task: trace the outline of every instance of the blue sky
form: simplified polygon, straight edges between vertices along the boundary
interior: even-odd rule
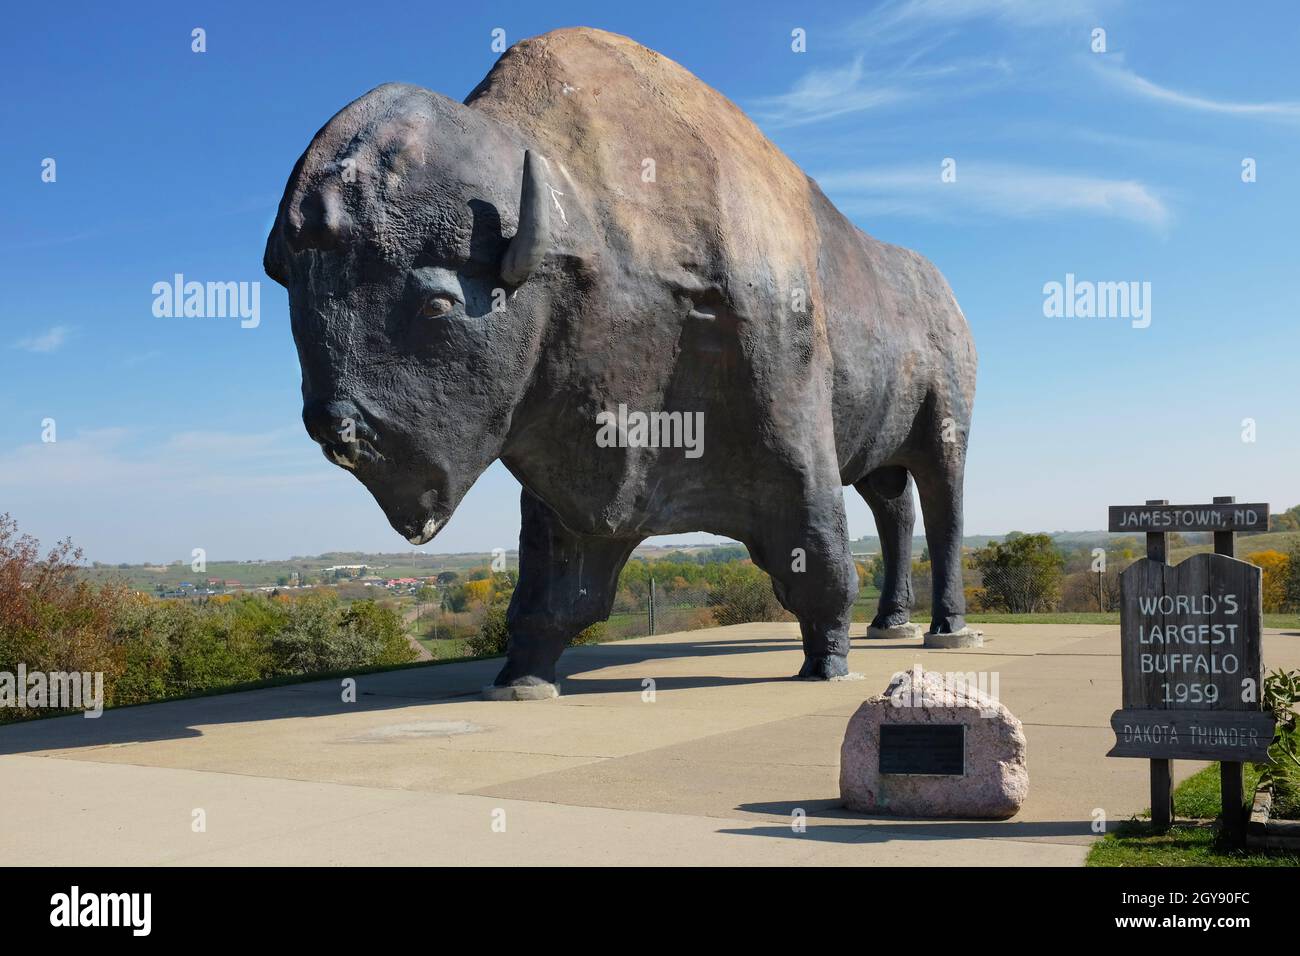
[[[263,242],[290,168],[314,132],[344,103],[384,81],[412,81],[460,100],[493,65],[492,29],[503,28],[509,42],[562,26],[589,25],[624,33],[678,61],[740,105],[869,234],[922,251],[946,274],[971,324],[982,361],[967,476],[967,533],[1101,528],[1107,505],[1159,497],[1195,502],[1226,493],[1284,508],[1300,501],[1300,422],[1295,412],[1300,116],[1300,13],[1290,1],[1249,4],[1007,0],[889,0],[879,3],[582,3],[445,5],[325,0],[310,4],[21,4],[10,10],[0,46],[7,92],[0,100],[0,196],[0,507],[45,541],[71,534],[93,560],[175,560],[203,546],[211,559],[408,548],[357,481],[325,461],[300,426],[299,375],[283,291],[260,273]],[[517,485],[499,464],[483,476],[428,552],[483,550],[517,543]],[[203,281],[262,281],[260,326],[242,329],[236,319],[155,318],[151,287],[178,272]],[[1150,282],[1150,321],[1044,317],[1044,285],[1070,275],[1097,282]],[[875,533],[868,509],[850,492],[850,532]],[[207,53],[191,53],[192,28],[207,30]],[[41,182],[44,158],[56,159],[56,182]],[[806,30],[806,53],[791,50],[793,29]],[[1106,53],[1092,52],[1094,28],[1106,30]],[[1242,182],[1243,159],[1255,159],[1256,182]],[[54,419],[57,442],[41,441],[43,420]],[[955,159],[956,181],[941,182],[943,160]],[[1244,419],[1254,420],[1255,441],[1242,441]]]

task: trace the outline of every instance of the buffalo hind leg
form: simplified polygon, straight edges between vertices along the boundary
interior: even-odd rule
[[[911,476],[902,466],[887,466],[873,471],[854,486],[872,510],[879,535],[884,571],[884,579],[877,612],[870,626],[882,630],[909,623],[913,598],[911,573],[912,541],[915,521]]]
[[[954,449],[929,466],[917,468],[914,473],[924,521],[933,578],[933,608],[930,632],[936,634],[951,634],[966,629],[964,588],[962,574],[963,557],[962,552],[963,523],[962,510],[962,489],[964,457],[960,449]]]
[[[828,680],[848,675],[849,627],[852,609],[858,593],[858,577],[849,549],[842,494],[837,484],[794,513],[777,516],[775,523],[783,527],[767,527],[749,547],[755,562],[770,575],[777,600],[799,619],[805,659],[797,678]]]
[[[526,489],[521,497],[520,575],[507,612],[509,636],[505,664],[489,690],[490,696],[521,698],[556,696],[556,662],[571,640],[585,628],[609,617],[621,569],[640,539],[606,538],[576,534],[566,529],[552,510]]]

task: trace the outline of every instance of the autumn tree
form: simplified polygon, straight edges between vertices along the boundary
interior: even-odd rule
[[[1263,570],[1263,611],[1267,613],[1276,613],[1282,611],[1286,602],[1286,594],[1291,562],[1288,555],[1275,550],[1264,550],[1250,555],[1245,559]]]
[[[971,560],[983,579],[980,602],[984,609],[1006,611],[1012,613],[1028,613],[1050,610],[1060,597],[1064,559],[1047,534],[1024,534],[1013,532],[1002,542],[994,541],[972,553]]]

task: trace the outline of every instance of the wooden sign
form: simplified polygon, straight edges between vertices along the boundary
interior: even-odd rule
[[[1226,760],[1230,762],[1255,762],[1265,760],[1275,731],[1272,714],[1257,711],[1150,710],[1119,710],[1112,715],[1111,722],[1117,742],[1107,756],[1175,759]]]
[[[1140,506],[1111,506],[1109,530],[1146,532],[1147,557],[1121,572],[1121,649],[1123,708],[1111,716],[1117,742],[1107,756],[1149,758],[1152,826],[1161,832],[1173,823],[1173,758],[1219,759],[1223,836],[1231,847],[1245,846],[1244,762],[1265,759],[1274,733],[1274,716],[1261,710],[1262,569],[1235,559],[1236,532],[1267,529],[1269,510],[1266,504],[1237,504],[1233,496],[1219,496],[1209,505],[1170,506],[1166,500],[1153,499]],[[1213,532],[1215,554],[1198,554],[1173,567],[1166,565],[1168,531]]]
[[[1260,712],[1262,609],[1262,569],[1246,562],[1216,554],[1197,554],[1174,567],[1145,558],[1134,563],[1121,574],[1121,620],[1122,708],[1111,718],[1118,742],[1108,755],[1242,761],[1261,759],[1272,738],[1272,717]],[[1237,715],[1253,712],[1258,719],[1242,721]],[[1174,715],[1168,711],[1195,712]]]
[[[1269,522],[1269,504],[1216,503],[1193,505],[1134,505],[1109,507],[1109,531],[1137,533],[1154,532],[1224,532],[1267,531]]]

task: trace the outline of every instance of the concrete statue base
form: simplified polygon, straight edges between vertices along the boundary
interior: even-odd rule
[[[929,648],[958,648],[979,647],[983,645],[983,632],[972,628],[967,627],[955,632],[938,634],[927,632],[923,639],[923,646]]]
[[[870,640],[905,640],[922,639],[925,629],[919,624],[910,622],[882,628],[872,625],[868,627],[866,638]]]
[[[543,700],[556,698],[560,696],[559,684],[541,682],[503,686],[489,685],[483,688],[482,693],[483,699],[495,701],[510,701]]]

